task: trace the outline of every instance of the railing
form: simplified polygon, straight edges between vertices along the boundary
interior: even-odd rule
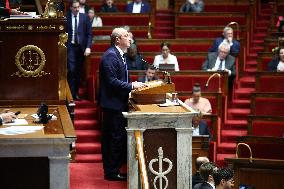
[[[141,183],[142,189],[149,189],[148,177],[147,174],[145,161],[143,147],[143,142],[141,136],[141,132],[139,131],[135,131],[136,147],[137,153],[137,157],[139,165],[139,172]]]

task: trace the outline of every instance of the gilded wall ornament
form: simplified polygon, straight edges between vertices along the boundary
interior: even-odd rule
[[[27,45],[21,48],[20,48],[15,57],[15,63],[19,71],[15,72],[10,76],[27,77],[41,77],[44,75],[51,74],[44,71],[43,70],[46,61],[44,53],[39,47],[32,45]]]

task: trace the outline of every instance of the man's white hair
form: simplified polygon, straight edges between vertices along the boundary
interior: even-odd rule
[[[226,26],[223,30],[223,33],[224,37],[227,33],[227,32],[231,30],[233,33],[233,28],[228,26]]]
[[[219,45],[218,50],[220,50],[222,46],[223,47],[226,49],[228,49],[228,51],[230,51],[230,47],[231,47],[229,43],[225,41],[224,41]]]

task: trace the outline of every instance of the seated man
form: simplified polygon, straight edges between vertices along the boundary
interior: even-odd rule
[[[11,112],[7,110],[7,111],[2,112],[4,113],[0,113],[0,125],[2,125],[4,123],[8,123],[13,122],[14,119],[16,119],[16,117],[15,113]]]
[[[214,163],[210,162],[205,162],[207,163],[203,163],[200,167],[199,170],[201,177],[204,181],[201,183],[196,184],[193,188],[194,189],[215,189],[214,182],[213,174],[217,171],[217,168]]]
[[[221,43],[225,42],[229,43],[230,47],[230,55],[235,56],[235,57],[239,55],[240,49],[240,44],[238,40],[233,39],[233,29],[230,27],[225,27],[223,31],[223,36],[216,39],[213,44],[212,46],[209,50],[209,52],[217,52],[219,47]]]
[[[224,168],[218,169],[213,175],[214,180],[215,184],[215,188],[218,189],[232,189],[230,188],[234,187],[234,182],[233,180],[234,174],[232,169],[226,167]]]
[[[230,46],[227,42],[223,42],[219,45],[218,52],[209,53],[206,60],[202,66],[202,70],[213,71],[224,71],[228,72],[229,78],[229,90],[232,91],[233,84],[236,73],[235,63],[235,59],[233,56],[229,55],[230,50]]]
[[[199,116],[194,116],[192,119],[192,123],[193,131],[192,136],[207,135],[208,135],[210,140],[211,136],[211,135],[207,126],[207,122],[203,120],[201,120]]]
[[[148,3],[141,0],[135,0],[131,3],[127,4],[126,8],[126,12],[131,13],[149,13],[151,8],[150,9],[150,5]]]
[[[203,12],[204,8],[204,2],[201,0],[186,0],[186,2],[181,6],[180,11],[181,12],[185,12],[183,13],[190,12]]]
[[[103,4],[101,8],[101,12],[118,12],[118,9],[114,4],[113,0],[105,0],[105,3]]]
[[[156,75],[156,71],[155,67],[151,66],[153,65],[148,65],[146,70],[145,72],[145,76],[141,77],[138,78],[139,83],[140,82],[144,82],[143,83],[155,80],[158,80],[158,77]]]
[[[192,186],[193,188],[196,184],[204,182],[205,181],[201,178],[199,170],[200,166],[204,163],[210,162],[208,161],[210,160],[206,157],[198,157],[196,160],[195,164],[196,166],[196,170],[197,170],[195,174],[192,177]]]
[[[137,52],[137,46],[135,44],[131,44],[129,48],[127,50],[126,56],[125,56],[128,69],[129,70],[145,70],[146,68],[146,63],[142,57]]]
[[[201,97],[201,89],[199,83],[196,83],[193,88],[192,91],[192,97],[188,99],[185,100],[185,104],[186,104],[195,110],[201,112],[203,114],[213,113],[212,112],[212,110],[211,105],[208,99]]]

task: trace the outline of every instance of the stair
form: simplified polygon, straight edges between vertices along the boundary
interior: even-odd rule
[[[236,81],[237,84],[234,91],[232,102],[228,103],[229,105],[227,112],[227,118],[221,126],[220,142],[217,146],[217,165],[222,166],[225,164],[224,161],[225,158],[230,158],[235,157],[236,143],[236,136],[243,136],[247,135],[247,117],[250,113],[250,96],[251,92],[255,91],[255,77],[257,69],[257,53],[263,51],[263,46],[264,38],[266,37],[269,24],[269,21],[272,10],[266,7],[270,6],[261,6],[261,12],[258,16],[256,26],[254,29],[254,33],[252,37],[252,41],[251,46],[249,49],[249,53],[246,58],[244,73],[242,77],[240,77],[238,81]]]
[[[174,34],[175,28],[174,19],[175,14],[173,10],[159,10],[156,12],[155,19],[155,25],[153,33],[153,38],[158,39],[173,39],[175,36],[175,32]]]
[[[101,137],[100,126],[98,119],[99,115],[98,116],[97,104],[94,102],[86,100],[76,101],[75,112],[75,118],[74,122],[75,130],[77,136],[76,145],[75,143],[76,154],[75,161],[81,163],[102,163],[101,149],[101,145],[100,139]],[[85,96],[81,94],[85,94],[86,90],[80,90],[80,96]]]

